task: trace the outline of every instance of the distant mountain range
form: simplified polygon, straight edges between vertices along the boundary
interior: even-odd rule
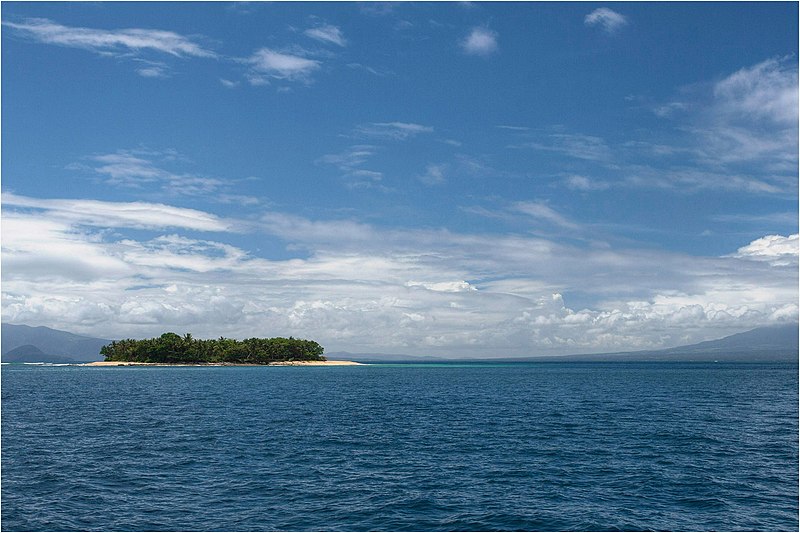
[[[491,361],[503,362],[526,361],[755,361],[798,361],[798,323],[786,325],[764,327],[710,341],[660,350],[560,356],[541,356],[514,358],[492,358]],[[98,354],[101,348],[111,340],[88,337],[44,327],[33,327],[24,325],[2,324],[2,338],[0,344],[3,362],[44,362],[61,363],[99,361],[104,358]],[[351,360],[364,363],[417,362],[439,362],[453,360],[427,356],[416,356],[401,354],[379,354],[332,352],[324,355],[331,360]]]
[[[62,363],[99,361],[104,359],[99,353],[102,347],[112,341],[84,336],[41,326],[37,327],[3,323],[1,327],[0,346],[2,350],[2,362],[43,362]]]
[[[499,362],[548,361],[602,362],[626,361],[798,361],[798,323],[791,324],[758,328],[719,339],[688,345],[659,350],[556,356],[539,356],[484,359]],[[432,362],[453,360],[426,356],[415,356],[399,354],[373,354],[338,352],[326,354],[327,359],[338,360],[351,360],[364,363],[391,362]]]

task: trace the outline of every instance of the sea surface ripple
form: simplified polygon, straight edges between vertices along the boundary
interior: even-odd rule
[[[356,367],[138,368],[2,366],[2,529],[6,531],[122,530],[157,531],[315,531],[674,530],[798,530],[798,366],[790,364],[536,363],[518,364],[369,365]]]

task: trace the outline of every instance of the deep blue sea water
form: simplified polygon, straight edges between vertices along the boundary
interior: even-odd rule
[[[486,531],[495,530],[798,530],[798,366],[793,364],[535,363],[484,365],[380,365],[356,367],[107,368],[2,366],[2,530],[179,530],[183,531],[346,530]]]

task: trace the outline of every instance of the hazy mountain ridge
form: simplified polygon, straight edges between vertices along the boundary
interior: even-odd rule
[[[798,323],[763,327],[713,340],[687,345],[658,350],[552,356],[506,357],[487,359],[481,359],[500,362],[547,361],[597,361],[721,361],[798,361]],[[437,362],[454,360],[429,356],[417,356],[398,354],[365,354],[342,352],[334,352],[325,356],[331,359],[348,359],[360,362]]]
[[[23,325],[3,323],[1,331],[2,362],[77,362],[98,361],[104,359],[99,354],[101,347],[111,342],[110,340],[79,335],[42,326],[34,327]]]

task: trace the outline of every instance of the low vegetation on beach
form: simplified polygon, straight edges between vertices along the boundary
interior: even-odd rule
[[[156,338],[140,340],[128,339],[113,342],[102,347],[100,354],[104,356],[106,362],[126,362],[180,364],[206,364],[219,363],[242,364],[266,364],[289,361],[325,361],[323,354],[324,348],[315,341],[292,338],[251,338],[240,341],[221,337],[217,339],[196,339],[188,333],[182,337],[175,333],[169,332]]]

